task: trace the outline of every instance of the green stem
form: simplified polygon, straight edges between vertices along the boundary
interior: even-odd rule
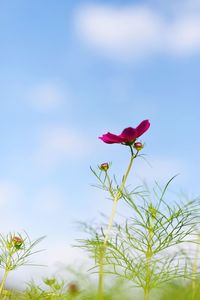
[[[6,279],[8,275],[9,271],[9,269],[5,269],[4,275],[0,286],[0,295],[2,295],[2,293]]]
[[[144,300],[149,300],[149,292],[146,288],[144,291]]]
[[[11,262],[12,256],[16,250],[15,248],[14,248],[9,251],[11,252],[9,252],[6,260],[5,269],[4,275],[2,281],[0,285],[0,297],[2,294],[5,283],[6,280],[8,275],[9,271],[12,270],[11,266]]]
[[[133,162],[134,158],[136,157],[133,153],[132,151],[131,151],[132,155],[126,172],[123,178],[122,183],[119,189],[118,190],[117,194],[113,197],[113,193],[111,193],[111,195],[113,198],[113,204],[111,214],[108,223],[108,225],[105,237],[103,243],[102,247],[100,250],[99,272],[99,279],[98,296],[98,300],[102,300],[104,299],[103,294],[103,262],[107,245],[107,244],[110,234],[113,224],[116,213],[117,206],[118,200],[119,200],[121,196],[127,179],[131,169]],[[131,150],[133,150],[132,149],[130,146]]]
[[[152,246],[153,234],[153,219],[151,216],[148,228],[148,243],[146,255],[146,275],[144,293],[144,300],[149,300],[149,296],[151,288],[151,262],[153,254]]]
[[[103,246],[100,250],[100,254],[99,267],[99,278],[98,293],[98,300],[103,300],[104,296],[103,298],[103,265],[104,253],[104,249]]]

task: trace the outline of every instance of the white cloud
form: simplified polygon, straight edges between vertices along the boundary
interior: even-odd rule
[[[47,128],[40,133],[38,149],[36,149],[35,157],[35,161],[41,166],[48,169],[50,166],[50,168],[60,164],[68,160],[78,160],[86,156],[90,153],[91,146],[88,138],[80,133],[62,126],[58,126],[54,125],[56,126],[51,126]]]
[[[178,54],[188,54],[200,51],[200,13],[199,16],[190,16],[182,18],[176,21],[170,29],[169,27],[168,34],[168,43],[167,41],[168,50],[173,53]]]
[[[83,8],[78,13],[76,21],[77,21],[77,27],[84,39],[93,46],[107,52],[111,55],[119,55],[124,54],[128,55],[133,54],[139,55],[140,51],[144,52],[146,49],[151,50],[155,48],[158,42],[158,38],[160,35],[161,20],[155,13],[147,9],[138,7],[136,8],[132,7],[129,9],[118,9],[113,7],[101,6],[88,6]]]
[[[58,84],[54,82],[46,82],[39,84],[32,88],[30,92],[30,94],[32,105],[40,111],[44,112],[48,112],[54,110],[58,108],[62,105],[63,102],[65,97],[64,92],[59,84]]]
[[[174,14],[170,21],[159,11],[152,8],[141,6],[130,6],[125,8],[103,5],[87,5],[80,8],[75,17],[75,23],[78,34],[87,44],[99,50],[102,54],[120,59],[136,59],[152,53],[163,53],[173,55],[183,54],[188,55],[200,51],[200,14],[191,9],[188,13],[184,12],[178,14]],[[195,2],[193,2],[193,7]]]

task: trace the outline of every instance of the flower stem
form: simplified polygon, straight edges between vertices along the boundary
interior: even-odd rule
[[[149,291],[150,290],[146,289],[144,291],[144,300],[149,300]]]
[[[99,268],[99,278],[98,293],[98,300],[102,300],[104,299],[103,294],[103,264],[104,254],[105,248],[104,250],[104,245],[103,245],[100,250]]]
[[[11,262],[12,256],[14,253],[15,252],[15,248],[13,248],[13,250],[12,248],[8,254],[6,261],[4,275],[2,279],[2,281],[0,285],[0,297],[2,294],[5,283],[6,280],[8,275],[9,271],[12,270],[11,266]]]
[[[99,279],[98,296],[98,300],[102,300],[104,299],[103,294],[103,263],[105,255],[107,244],[110,234],[113,224],[116,213],[117,206],[118,200],[119,200],[121,196],[127,179],[131,169],[133,162],[133,161],[136,156],[137,155],[134,155],[131,146],[131,158],[126,172],[123,178],[121,185],[118,190],[118,191],[114,197],[113,192],[110,192],[112,197],[113,197],[113,204],[111,214],[108,223],[108,225],[105,237],[103,243],[103,244],[100,250],[99,269]]]
[[[150,219],[148,227],[148,231],[147,235],[148,235],[147,239],[147,243],[146,260],[146,274],[144,292],[144,300],[149,300],[149,296],[151,288],[151,262],[153,255],[152,245],[153,237],[153,224],[154,218],[152,217],[150,217]]]
[[[0,295],[2,295],[2,293],[4,286],[6,280],[9,272],[9,269],[5,269],[4,275],[0,286]]]

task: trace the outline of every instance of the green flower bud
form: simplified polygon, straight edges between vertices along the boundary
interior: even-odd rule
[[[138,151],[139,151],[144,147],[142,143],[140,142],[135,142],[134,144],[134,148]]]
[[[47,278],[42,281],[47,285],[50,286],[54,285],[56,281],[55,278],[49,279]]]
[[[109,168],[109,164],[107,163],[103,163],[99,166],[100,170],[101,170],[106,172]]]
[[[17,250],[19,250],[24,242],[22,238],[18,236],[14,236],[13,238],[12,236],[12,243]]]

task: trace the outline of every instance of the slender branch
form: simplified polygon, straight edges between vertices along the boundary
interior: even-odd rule
[[[98,296],[98,300],[103,300],[103,263],[106,250],[107,243],[110,235],[111,229],[113,225],[114,219],[116,214],[117,204],[119,199],[120,199],[123,192],[124,187],[132,166],[135,156],[133,153],[132,147],[130,147],[132,156],[131,157],[127,170],[124,176],[120,187],[115,195],[112,193],[111,192],[112,190],[110,185],[111,183],[109,177],[108,177],[110,189],[109,190],[111,194],[112,198],[114,196],[113,200],[113,204],[111,214],[108,223],[108,225],[105,237],[103,243],[103,244],[100,249],[99,269],[99,283]]]
[[[144,292],[144,300],[149,300],[149,295],[151,288],[151,262],[153,255],[152,245],[154,233],[154,219],[151,215],[149,219],[148,232],[147,236],[148,244],[146,254],[146,258],[147,262],[146,263],[146,274]]]

